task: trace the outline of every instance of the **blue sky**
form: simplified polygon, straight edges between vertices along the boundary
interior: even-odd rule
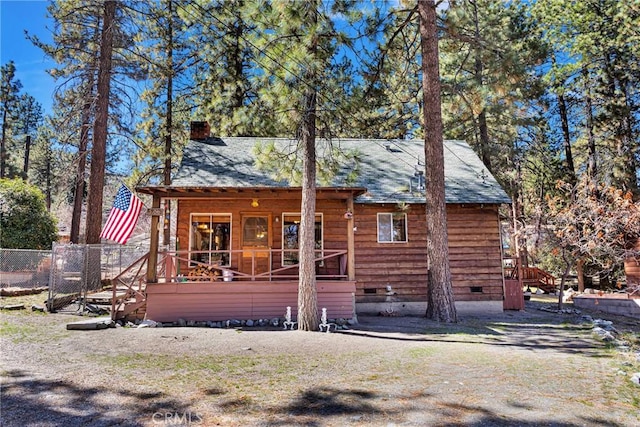
[[[0,64],[4,65],[13,59],[16,67],[16,77],[23,84],[22,93],[28,93],[41,103],[45,114],[51,112],[52,98],[55,87],[55,82],[46,72],[47,68],[53,65],[38,48],[25,38],[25,29],[31,34],[36,35],[46,42],[51,40],[52,21],[46,18],[48,2],[41,0],[37,1],[27,0],[0,0]]]

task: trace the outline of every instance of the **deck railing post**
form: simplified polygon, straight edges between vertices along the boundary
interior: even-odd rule
[[[347,200],[347,211],[352,213],[347,220],[347,272],[348,280],[352,281],[355,280],[355,222],[353,213],[354,205],[353,194],[350,194]]]
[[[157,283],[157,265],[159,242],[159,232],[158,228],[160,216],[163,212],[160,208],[160,197],[154,194],[152,205],[153,209],[151,211],[152,216],[150,238],[150,248],[146,276],[147,283]]]

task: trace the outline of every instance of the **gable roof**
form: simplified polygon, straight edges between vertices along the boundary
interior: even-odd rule
[[[368,190],[355,199],[359,203],[425,203],[424,178],[420,179],[416,172],[424,171],[424,140],[335,139],[331,141],[332,146],[357,158],[344,161],[329,187],[363,187]],[[257,168],[254,149],[257,143],[264,145],[272,142],[282,149],[291,146],[295,141],[280,138],[226,137],[222,138],[209,138],[203,141],[190,141],[184,149],[183,156],[179,169],[172,181],[172,187],[191,188],[213,187],[218,188],[289,188],[289,182],[276,180],[269,171]],[[466,142],[448,139],[444,144],[445,176],[445,197],[447,203],[476,203],[499,204],[511,202],[508,196]],[[353,182],[348,179],[349,173],[357,168],[357,174]],[[327,141],[318,141],[319,146]],[[318,188],[326,187],[319,184]]]

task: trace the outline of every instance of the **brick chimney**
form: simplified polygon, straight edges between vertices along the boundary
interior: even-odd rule
[[[206,140],[210,135],[210,127],[207,121],[192,121],[190,124],[190,140]]]

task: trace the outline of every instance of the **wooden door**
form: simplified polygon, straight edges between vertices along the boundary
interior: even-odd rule
[[[242,254],[240,258],[240,270],[242,273],[255,275],[265,273],[270,271],[271,261],[271,255],[270,250],[272,243],[272,238],[271,213],[241,213],[241,242]],[[268,275],[263,278],[268,281]]]

